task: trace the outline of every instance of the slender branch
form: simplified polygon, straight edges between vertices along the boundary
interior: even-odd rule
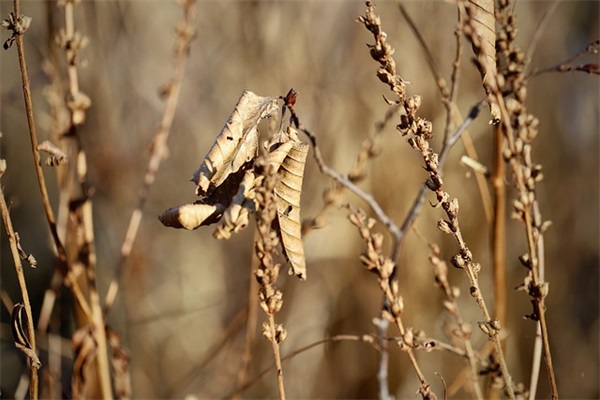
[[[464,355],[468,361],[469,367],[470,377],[476,398],[482,400],[483,396],[479,382],[478,365],[482,362],[476,356],[471,340],[472,329],[470,324],[465,322],[460,311],[458,301],[459,292],[456,288],[451,286],[448,277],[448,268],[446,262],[441,259],[441,251],[437,245],[429,243],[431,251],[429,259],[434,268],[435,278],[435,284],[442,290],[445,295],[447,300],[443,303],[446,310],[455,320],[457,329],[453,332],[455,336],[461,339],[465,348]],[[425,240],[416,228],[415,233],[424,241]]]
[[[199,376],[199,371],[204,368],[217,357],[230,340],[235,337],[242,328],[246,322],[248,312],[245,308],[238,311],[236,315],[231,320],[220,337],[219,340],[212,344],[199,362],[195,363],[193,367],[185,375],[171,383],[170,384],[165,391],[165,393],[172,393],[182,388],[189,387]]]
[[[105,325],[97,287],[96,275],[97,259],[93,223],[93,213],[87,180],[87,155],[81,144],[81,138],[78,132],[78,127],[85,122],[87,108],[92,104],[90,98],[79,89],[78,58],[80,51],[88,44],[88,39],[77,32],[75,26],[75,1],[66,1],[64,5],[65,27],[59,42],[64,50],[67,63],[68,86],[67,105],[71,118],[69,130],[71,162],[75,163],[70,179],[79,185],[78,191],[72,189],[69,194],[69,201],[80,200],[77,209],[69,209],[69,215],[79,214],[79,218],[74,219],[80,223],[68,232],[68,237],[77,255],[78,262],[82,262],[87,282],[87,294],[90,307],[86,314],[86,318],[91,325],[96,347],[94,362],[100,393],[103,399],[113,398]]]
[[[525,62],[529,70],[532,64],[532,59],[535,52],[538,44],[544,32],[550,21],[550,17],[553,15],[561,1],[559,0],[555,0],[544,13],[538,23],[535,29],[533,37],[530,43],[525,57]]]
[[[407,22],[409,27],[417,39],[424,52],[428,65],[435,80],[437,86],[443,99],[449,99],[453,98],[452,93],[454,90],[456,80],[453,77],[452,82],[453,87],[449,93],[447,85],[445,80],[442,76],[433,57],[433,55],[430,49],[416,24],[404,6],[403,2],[398,2],[398,6],[401,13]],[[457,44],[457,53],[460,54],[460,44]],[[454,74],[457,69],[452,72]]]
[[[426,56],[427,61],[445,106],[447,110],[451,110],[452,118],[455,124],[458,124],[463,118],[456,104],[456,98],[458,91],[458,87],[460,60],[462,49],[460,37],[460,33],[464,23],[460,7],[457,7],[458,23],[455,33],[456,39],[456,50],[451,77],[451,86],[450,93],[448,93],[447,83],[441,75],[433,57],[432,52],[422,36],[420,31],[412,18],[400,2],[399,7],[403,16],[406,20],[409,27],[417,39]],[[487,221],[491,223],[492,215],[492,204],[490,192],[485,177],[478,174],[475,177]],[[478,154],[467,131],[461,136],[466,153],[472,160],[478,160]],[[448,113],[445,127],[444,138],[449,135],[451,126],[449,119],[450,115]],[[426,192],[423,188],[417,196],[420,197]],[[411,225],[412,221],[408,221],[407,228]]]
[[[121,248],[120,257],[116,273],[108,288],[105,298],[105,315],[109,313],[113,305],[119,290],[121,279],[125,268],[125,264],[131,252],[138,232],[148,195],[151,187],[154,183],[162,160],[166,158],[168,151],[167,142],[171,132],[171,128],[179,100],[181,88],[189,55],[190,45],[195,35],[195,30],[193,26],[196,15],[194,4],[196,0],[185,0],[183,3],[184,19],[178,28],[175,49],[175,67],[173,76],[165,91],[168,95],[160,124],[152,139],[151,156],[144,177],[143,185],[139,192],[138,203],[130,218],[129,224]]]
[[[319,340],[292,352],[281,359],[282,363],[291,359],[298,355],[323,344],[345,341],[353,341],[366,343],[371,345],[377,349],[374,338],[369,335],[337,335],[331,337]],[[244,386],[240,387],[232,393],[228,394],[223,398],[235,398],[240,396],[244,392],[258,383],[270,372],[277,366],[273,364],[262,371],[253,379],[245,384]]]
[[[445,138],[443,146],[439,156],[439,170],[442,175],[446,160],[450,151],[471,123],[475,120],[486,103],[482,100],[472,107],[468,115],[459,127],[453,134],[449,135]],[[428,188],[426,181],[421,187],[410,209],[401,226],[401,231],[406,232],[419,214],[422,207],[425,201],[425,194]]]
[[[244,348],[241,359],[241,364],[237,375],[236,384],[239,388],[246,384],[248,376],[248,370],[252,356],[252,350],[256,336],[256,330],[258,318],[258,302],[255,301],[258,291],[258,281],[255,279],[254,274],[259,265],[259,261],[255,252],[252,252],[252,258],[250,272],[250,279],[249,294],[246,325]],[[258,241],[258,233],[255,229],[254,239],[253,242]]]
[[[401,238],[403,234],[398,227],[388,215],[384,211],[372,195],[364,191],[346,177],[342,175],[327,165],[325,163],[321,154],[320,149],[317,144],[316,136],[302,125],[299,121],[295,126],[308,137],[313,147],[315,160],[321,172],[326,175],[352,192],[367,203],[370,206],[377,217],[386,227],[391,234],[397,238]]]
[[[280,349],[279,341],[276,339],[270,341],[271,343],[273,352],[275,360],[275,364],[277,376],[277,380],[280,400],[285,400],[286,398],[283,371]],[[271,332],[276,332],[277,326],[275,322],[274,314],[268,314],[268,321]]]
[[[522,210],[530,257],[531,267],[531,286],[527,289],[533,298],[534,310],[535,315],[539,322],[543,344],[543,353],[545,361],[553,398],[558,398],[558,392],[554,372],[545,317],[545,312],[544,299],[547,294],[547,284],[541,278],[540,271],[544,271],[543,257],[538,258],[543,242],[538,242],[543,235],[539,228],[535,228],[537,232],[538,244],[535,243],[533,229],[533,219],[531,213],[532,209],[537,210],[539,207],[535,198],[530,207],[526,207]],[[526,190],[525,181],[521,167],[520,161],[515,157],[511,157],[509,162],[516,179],[516,186],[522,192]],[[515,143],[515,137],[513,129],[509,122],[503,122],[504,131],[504,135],[507,140],[508,147],[512,154],[517,154]],[[500,93],[496,93],[496,97],[502,114],[503,121],[510,121],[510,116],[506,108],[502,97]],[[541,221],[535,225],[541,227]],[[539,210],[535,215],[539,217]]]
[[[583,50],[575,54],[555,65],[543,68],[535,69],[526,75],[524,79],[526,80],[532,77],[551,72],[562,72],[560,73],[577,71],[600,75],[600,65],[591,63],[592,64],[570,65],[571,63],[587,54],[597,54],[599,51],[600,43],[600,39],[591,43]]]
[[[27,330],[29,346],[31,353],[29,362],[30,368],[30,398],[34,400],[38,398],[38,370],[41,365],[34,357],[37,357],[36,352],[36,340],[30,301],[20,256],[17,246],[17,236],[14,230],[2,188],[0,183],[0,209],[7,234],[18,280],[24,307],[27,318]],[[4,171],[4,164],[0,173],[0,177]],[[5,160],[0,160],[3,164]]]
[[[35,171],[42,200],[43,207],[59,259],[59,267],[63,276],[67,274],[67,260],[65,248],[58,235],[56,222],[50,202],[45,179],[41,164],[41,157],[38,148],[38,140],[37,136],[31,96],[30,82],[27,67],[24,51],[24,46],[22,37],[29,24],[30,18],[20,15],[20,0],[14,0],[14,9],[13,16],[16,23],[6,29],[13,30],[14,41],[16,41],[21,76],[25,107]]]
[[[499,25],[504,32],[498,44],[500,54],[506,62],[503,74],[505,87],[511,87],[517,101],[509,108],[496,82],[494,94],[504,119],[502,126],[503,134],[507,144],[503,156],[506,163],[510,165],[518,195],[513,204],[513,216],[521,220],[524,225],[527,240],[528,252],[520,258],[521,263],[527,268],[528,272],[520,288],[528,293],[533,305],[533,312],[529,317],[538,322],[536,330],[541,333],[542,347],[552,398],[558,399],[557,384],[552,361],[544,304],[550,288],[544,278],[545,265],[543,233],[548,225],[542,220],[536,190],[537,182],[542,181],[541,166],[533,163],[531,154],[533,141],[537,133],[538,120],[528,112],[525,106],[527,78],[523,71],[524,55],[515,42],[516,34],[516,19],[511,9],[513,5],[508,1],[501,1],[497,13]],[[586,53],[598,53],[600,39],[589,45],[585,50],[567,59],[564,64],[568,64]],[[535,340],[533,365],[540,363],[538,338]],[[537,386],[536,366],[532,366],[532,380],[530,387]]]
[[[505,327],[507,320],[506,309],[507,305],[506,290],[506,198],[505,175],[505,164],[502,156],[503,146],[502,130],[497,125],[494,130],[494,172],[491,180],[494,191],[494,212],[491,249],[492,249],[492,262],[494,289],[495,316],[500,322],[501,326]],[[503,349],[505,349],[505,342],[503,342]]]

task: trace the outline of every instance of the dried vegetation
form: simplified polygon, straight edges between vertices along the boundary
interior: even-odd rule
[[[203,3],[181,0],[182,18],[175,31],[173,58],[161,63],[172,40],[164,26],[176,26],[173,4],[160,19],[130,3],[47,2],[32,19],[25,3],[2,3],[4,41],[0,178],[0,207],[7,240],[2,242],[2,299],[3,345],[2,395],[36,398],[227,397],[363,397],[482,398],[593,397],[599,394],[597,361],[598,301],[598,247],[598,158],[589,149],[598,146],[598,93],[569,91],[569,85],[597,86],[599,41],[597,20],[577,30],[578,40],[552,53],[557,29],[544,30],[551,19],[564,29],[571,28],[552,5],[516,5],[509,0],[461,0],[438,7],[368,2],[362,16],[356,4],[289,3],[278,8],[261,2]],[[525,52],[518,27],[538,23]],[[595,6],[575,2],[567,10],[582,19]],[[228,12],[239,29],[225,30],[223,12]],[[154,32],[148,41],[133,45],[137,32]],[[120,16],[112,31],[99,28],[113,16]],[[10,355],[22,357],[28,368],[17,368]],[[28,130],[29,150],[18,137]],[[555,93],[560,103],[552,103],[545,91]],[[158,88],[162,104],[148,94]],[[46,33],[38,22],[45,12]],[[427,12],[441,18],[432,25]],[[573,241],[559,237],[568,229]],[[169,79],[160,89],[158,75]]]

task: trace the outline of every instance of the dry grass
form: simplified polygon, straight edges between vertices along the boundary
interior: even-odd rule
[[[488,67],[490,45],[477,34],[481,19],[472,1],[456,4],[383,2],[374,9],[358,2],[155,2],[67,2],[0,2],[0,15],[8,20],[1,40],[13,46],[2,54],[0,115],[3,219],[8,235],[2,239],[2,396],[158,398],[186,397],[315,398],[449,398],[530,397],[597,398],[599,312],[598,143],[598,4],[587,2],[549,3],[500,1],[496,6],[497,70]],[[188,179],[207,153],[244,88],[279,103],[270,120],[256,123],[268,154],[247,153],[250,160],[217,191],[199,190],[201,207],[217,225],[218,242],[206,226],[191,232],[164,228],[155,217],[171,206],[199,201]],[[299,144],[298,139],[311,144],[302,182],[302,226],[296,225],[295,202],[284,202],[282,183],[289,183]],[[301,228],[306,268],[291,243]],[[32,21],[8,17],[15,7]],[[32,253],[38,268],[20,266]],[[298,277],[281,273],[291,267]]]

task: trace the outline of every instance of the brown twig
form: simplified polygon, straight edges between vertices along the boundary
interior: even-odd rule
[[[417,360],[413,351],[416,347],[415,336],[413,329],[405,326],[402,317],[404,310],[404,302],[399,290],[399,280],[392,278],[397,265],[388,257],[382,255],[383,236],[379,233],[375,233],[371,231],[375,224],[375,220],[368,218],[365,212],[360,209],[354,209],[348,205],[350,222],[358,228],[360,236],[365,242],[367,249],[362,253],[360,258],[361,262],[368,270],[376,275],[381,289],[384,295],[385,303],[380,319],[395,324],[398,328],[403,341],[398,342],[400,350],[405,351],[420,382],[419,394],[425,399],[437,399],[436,395],[432,392],[431,388]],[[384,388],[380,387],[380,395],[389,396],[387,392],[387,382],[383,382]],[[387,330],[387,324],[379,328],[380,341],[385,336],[381,333]]]
[[[441,206],[445,212],[448,220],[441,220],[438,226],[442,231],[453,235],[458,243],[460,252],[452,258],[454,266],[465,270],[471,286],[471,293],[479,307],[484,318],[484,322],[480,323],[481,330],[495,343],[496,353],[499,359],[509,398],[514,398],[511,378],[508,372],[498,337],[499,325],[496,321],[491,319],[484,299],[479,288],[478,273],[480,266],[474,262],[472,254],[466,245],[459,227],[458,216],[459,205],[457,199],[452,199],[445,190],[439,168],[439,164],[442,157],[431,149],[429,142],[433,133],[433,126],[430,122],[416,115],[417,110],[421,107],[421,96],[406,97],[405,82],[396,72],[395,63],[392,57],[393,49],[386,41],[386,35],[381,29],[379,16],[375,15],[374,8],[371,3],[367,1],[367,12],[359,20],[373,35],[375,39],[375,45],[369,45],[371,55],[380,65],[377,75],[382,82],[388,85],[398,97],[397,103],[403,106],[406,114],[401,116],[401,121],[398,129],[404,135],[410,135],[408,141],[411,147],[420,152],[423,158],[429,177],[426,183],[428,189],[435,193],[438,202],[437,206]]]
[[[251,275],[250,279],[248,307],[246,313],[247,315],[244,348],[241,359],[241,365],[237,373],[236,384],[238,387],[242,387],[246,384],[248,376],[248,370],[252,356],[252,350],[256,336],[256,330],[258,318],[258,302],[255,301],[258,291],[258,281],[254,278],[254,274],[260,264],[255,252],[253,251],[250,271]],[[258,240],[258,231],[255,231],[253,243]]]
[[[450,120],[453,120],[455,124],[463,123],[464,120],[456,104],[456,97],[458,93],[458,86],[460,67],[460,58],[462,51],[460,36],[462,31],[463,21],[462,14],[459,7],[457,7],[458,21],[457,27],[455,31],[456,41],[456,51],[451,76],[451,87],[449,93],[445,79],[441,75],[435,62],[430,48],[425,41],[416,24],[410,15],[406,10],[402,3],[399,3],[399,7],[411,30],[417,39],[426,56],[427,61],[447,111],[447,116],[444,134],[444,139],[450,134],[451,128]],[[485,177],[476,173],[475,178],[482,202],[487,221],[491,223],[492,215],[492,204],[490,192]],[[469,157],[474,160],[478,160],[478,155],[469,134],[466,130],[461,137],[466,152]],[[422,199],[413,201],[414,207],[420,208],[423,204]],[[423,187],[418,194],[418,198],[422,197],[426,191]],[[410,215],[414,212],[419,213],[419,209],[409,212]],[[412,221],[407,221],[406,227],[411,225]]]
[[[448,277],[448,268],[446,262],[441,259],[441,252],[437,245],[429,243],[428,245],[431,249],[431,253],[429,259],[434,268],[435,278],[435,283],[442,291],[446,297],[446,299],[443,304],[446,310],[454,319],[456,323],[456,329],[452,332],[454,336],[461,340],[464,346],[464,356],[468,362],[470,379],[477,399],[483,399],[483,395],[478,380],[478,366],[481,361],[476,356],[471,340],[472,329],[471,325],[465,322],[460,311],[458,300],[460,293],[457,287],[451,286]],[[421,234],[415,228],[415,231],[420,238],[425,241]]]
[[[502,156],[503,146],[503,142],[502,131],[499,126],[494,126],[494,165],[493,174],[491,180],[494,191],[494,208],[491,243],[492,255],[492,269],[493,271],[495,316],[500,322],[501,326],[506,326],[507,321],[506,266],[506,198],[505,175],[505,164]],[[506,347],[504,340],[502,343],[503,351]]]
[[[67,65],[68,86],[69,90],[66,103],[70,113],[69,142],[69,157],[75,165],[70,171],[71,175],[67,179],[78,184],[79,188],[72,186],[69,195],[69,200],[78,206],[68,210],[72,220],[77,222],[68,230],[67,239],[75,259],[74,266],[81,262],[85,275],[81,277],[86,283],[91,315],[86,315],[87,322],[78,321],[80,327],[89,322],[93,328],[90,331],[94,338],[96,348],[95,357],[95,371],[97,375],[100,394],[104,399],[113,397],[112,391],[110,369],[108,357],[108,347],[104,320],[97,287],[96,276],[96,265],[97,259],[93,223],[93,213],[89,187],[87,181],[88,172],[87,167],[87,155],[81,144],[81,138],[78,132],[78,126],[84,123],[86,116],[86,110],[91,106],[91,100],[79,87],[78,60],[80,53],[87,45],[88,39],[75,30],[75,1],[64,2],[65,28],[59,35],[59,45],[64,49]]]
[[[498,20],[501,31],[498,42],[499,53],[504,59],[506,65],[501,73],[503,77],[503,88],[496,81],[494,95],[502,113],[502,131],[507,144],[503,154],[504,161],[510,165],[518,195],[513,204],[513,217],[520,220],[524,225],[527,240],[528,252],[519,259],[528,272],[520,288],[530,296],[534,311],[528,317],[538,322],[536,328],[541,334],[535,341],[541,341],[541,345],[536,343],[535,348],[542,347],[552,398],[558,398],[557,384],[552,361],[545,311],[545,300],[549,290],[548,284],[544,279],[545,264],[544,251],[544,232],[549,225],[549,221],[543,222],[536,191],[537,185],[543,178],[540,165],[532,161],[532,144],[537,135],[539,122],[533,115],[529,114],[525,106],[526,95],[525,56],[515,42],[517,33],[516,18],[512,11],[512,4],[507,0],[502,0],[499,5]],[[533,393],[537,384],[536,364],[540,364],[539,352],[534,351],[533,370],[531,386]],[[570,63],[585,52],[597,52],[600,41],[595,41],[584,51],[568,59],[565,63]],[[506,100],[502,93],[508,87],[516,96],[512,101]]]
[[[361,150],[358,155],[353,166],[348,174],[348,178],[352,183],[357,183],[365,178],[365,169],[367,161],[379,155],[381,151],[381,147],[380,142],[383,131],[398,113],[400,109],[399,107],[390,107],[386,112],[384,118],[375,124],[375,132],[368,138],[363,141],[361,146]],[[339,205],[340,198],[346,187],[336,182],[324,192],[322,197],[324,202],[321,208],[314,217],[302,222],[302,237],[305,237],[311,230],[323,227],[325,223],[324,216],[330,208]],[[306,135],[310,137],[310,132]],[[322,155],[319,156],[322,161]],[[298,120],[297,114],[295,119]]]
[[[242,328],[246,322],[248,313],[247,309],[243,308],[233,317],[225,329],[219,340],[215,343],[211,345],[199,362],[195,364],[193,368],[181,378],[170,384],[165,393],[171,393],[182,388],[188,387],[199,376],[198,372],[205,367],[216,358],[231,339],[235,337]]]
[[[30,18],[20,14],[20,0],[13,0],[14,10],[9,17],[9,19],[4,21],[2,25],[7,29],[13,32],[11,39],[5,43],[5,48],[14,41],[17,45],[17,50],[21,75],[26,114],[29,130],[32,154],[39,188],[42,198],[43,207],[59,259],[59,267],[63,276],[67,275],[67,261],[65,249],[59,237],[57,230],[56,222],[49,198],[44,174],[42,169],[40,153],[38,149],[38,141],[33,110],[31,95],[30,83],[24,51],[23,35],[29,26]]]
[[[36,354],[36,338],[30,301],[20,256],[17,246],[17,235],[13,228],[1,183],[0,185],[0,209],[7,234],[18,280],[26,316],[27,324],[27,348],[21,347],[28,355],[30,368],[30,395],[31,399],[38,399],[38,371],[41,365]],[[0,176],[4,173],[5,165],[4,160],[0,160],[2,164]],[[17,347],[22,346],[22,343],[17,343]],[[24,350],[30,350],[30,354]]]
[[[273,254],[280,242],[279,234],[271,228],[277,214],[277,207],[275,193],[275,188],[277,180],[277,170],[262,157],[255,162],[255,172],[262,177],[262,181],[256,189],[256,202],[257,206],[256,221],[257,239],[254,243],[254,248],[259,264],[254,274],[259,285],[258,293],[260,306],[267,316],[268,322],[263,322],[262,331],[264,337],[271,343],[276,367],[277,380],[280,400],[286,399],[280,344],[285,340],[287,333],[283,325],[275,323],[275,314],[279,312],[283,304],[283,294],[275,285],[279,276],[281,265],[274,260]]]
[[[433,55],[420,30],[413,19],[407,11],[403,3],[398,2],[398,7],[402,15],[408,24],[409,28],[415,36],[425,55],[429,69],[430,69],[443,100],[452,98],[452,90],[448,91],[448,85],[445,79],[443,78],[435,61]],[[457,42],[457,53],[460,54],[460,41]],[[454,77],[451,81],[455,87],[455,81]],[[457,71],[457,68],[452,71]]]
[[[151,146],[151,156],[144,177],[143,185],[139,192],[138,203],[130,218],[129,224],[121,248],[120,257],[115,275],[109,286],[105,298],[105,315],[109,314],[117,295],[127,259],[131,253],[138,232],[149,191],[154,182],[161,163],[168,156],[168,147],[167,142],[171,132],[171,128],[179,100],[179,96],[189,56],[190,45],[196,33],[193,25],[196,15],[194,0],[182,0],[184,19],[177,29],[177,34],[175,46],[175,69],[170,82],[164,91],[167,95],[165,107],[160,124],[152,139]]]
[[[535,69],[525,76],[524,80],[550,72],[559,72],[561,73],[577,71],[584,72],[591,74],[600,75],[600,64],[594,63],[575,65],[569,65],[576,60],[588,54],[596,54],[599,52],[600,44],[600,40],[596,40],[588,45],[585,49],[575,54],[553,66]]]
[[[323,344],[344,341],[354,341],[367,343],[377,348],[376,344],[376,339],[370,335],[338,335],[319,340],[292,352],[281,359],[281,363],[289,360],[300,354]],[[262,380],[263,377],[274,369],[277,366],[274,364],[265,369],[250,381],[243,386],[238,388],[232,393],[228,394],[223,398],[232,399],[238,397],[244,392]]]
[[[535,52],[538,44],[544,32],[550,21],[550,17],[553,15],[561,1],[559,0],[555,0],[544,13],[540,19],[535,29],[533,37],[530,43],[525,57],[525,61],[527,65],[527,69],[530,70],[532,65],[532,59]]]

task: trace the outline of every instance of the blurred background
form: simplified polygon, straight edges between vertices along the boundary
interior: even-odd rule
[[[375,75],[377,67],[364,44],[373,42],[372,35],[354,20],[365,12],[363,1],[272,2],[268,1],[202,1],[197,4],[196,32],[169,144],[171,157],[164,161],[151,190],[139,235],[123,276],[121,292],[107,321],[129,351],[134,398],[223,397],[233,392],[244,346],[243,314],[248,304],[253,225],[228,241],[216,241],[209,226],[190,232],[162,227],[156,216],[170,207],[194,201],[194,186],[188,179],[201,162],[245,88],[263,96],[285,95],[291,86],[300,92],[295,109],[306,127],[315,133],[327,164],[344,174],[350,169],[364,139],[373,134],[389,109],[381,96],[393,97]],[[530,80],[527,107],[541,122],[533,153],[534,161],[542,164],[545,178],[538,191],[543,216],[554,223],[546,235],[546,277],[550,284],[547,315],[559,393],[563,398],[599,398],[599,87],[597,75],[549,73]],[[80,54],[80,87],[93,100],[85,123],[79,130],[88,156],[89,179],[94,188],[94,221],[98,257],[97,278],[102,297],[114,275],[129,218],[136,204],[149,155],[147,148],[165,107],[157,92],[172,77],[174,31],[181,18],[181,8],[172,1],[85,1],[76,5],[76,29],[89,38],[89,46]],[[382,298],[376,279],[357,260],[364,246],[355,228],[346,220],[346,211],[334,208],[326,214],[327,226],[304,237],[308,274],[306,283],[281,274],[285,305],[277,318],[289,332],[282,349],[284,355],[331,335],[373,333]],[[9,165],[2,182],[23,247],[38,259],[38,268],[26,271],[34,315],[38,315],[54,266],[51,244],[32,163],[15,48],[0,54],[0,155]],[[376,398],[378,352],[357,341],[319,345],[284,363],[287,393],[290,398]],[[398,224],[402,221],[425,177],[420,157],[395,130],[396,119],[382,131],[382,155],[370,162],[362,185]],[[404,323],[445,342],[443,296],[435,286],[428,244],[411,232],[405,240],[399,266],[400,289],[405,301]],[[377,5],[402,78],[410,82],[407,92],[424,96],[420,114],[434,123],[434,147],[439,150],[446,114],[423,52],[394,1]],[[53,37],[64,24],[63,10],[53,2],[24,1],[21,12],[34,18],[24,38],[39,140],[48,138],[52,122],[47,97],[49,78],[43,67],[55,44]],[[521,317],[531,312],[529,297],[513,290],[526,275],[516,258],[527,250],[522,224],[507,217],[508,307],[509,311],[507,360],[515,381],[529,383],[535,325]],[[552,66],[580,51],[599,37],[598,2],[572,1],[560,3],[550,16],[531,59],[534,68]],[[458,161],[464,150],[460,142],[452,151],[446,170],[446,189],[460,200],[462,225],[467,243],[482,266],[481,280],[486,298],[492,305],[489,232],[474,177]],[[456,8],[451,2],[427,1],[406,3],[443,76],[449,80],[455,49]],[[10,313],[2,306],[1,397],[12,397],[27,363],[10,336]],[[450,384],[465,363],[449,353],[433,352],[416,355],[436,393],[444,393],[438,373]],[[464,42],[458,106],[464,116],[483,95],[479,74],[471,61],[471,48]],[[319,172],[310,153],[306,168],[302,202],[302,215],[309,219],[323,207],[322,194],[332,183]],[[391,346],[390,387],[396,398],[414,398],[419,383],[405,355]],[[554,3],[521,1],[516,4],[521,49],[528,49],[539,21]],[[435,229],[442,212],[426,206],[415,225],[428,242],[439,244],[446,260],[456,251],[454,240]],[[49,336],[63,335],[63,381],[68,382],[69,370],[72,300],[65,289],[55,311],[62,317]],[[486,109],[468,129],[483,163],[491,166],[493,143]],[[20,297],[6,235],[2,228],[1,288],[15,303]],[[249,371],[250,380],[273,362],[270,344],[258,334]],[[250,399],[278,395],[274,371],[242,395]],[[481,317],[473,301],[464,294],[460,299],[464,319],[476,323]],[[451,270],[450,281],[467,294],[469,285],[461,271]],[[51,198],[56,207],[58,193],[54,171],[45,167]],[[550,397],[543,367],[537,397]],[[0,16],[7,18],[13,2],[0,1]],[[368,207],[350,193],[339,202]],[[472,340],[480,348],[487,339],[477,330]],[[49,338],[39,335],[43,363]],[[58,72],[66,83],[64,66]],[[598,63],[597,55],[584,61]]]

